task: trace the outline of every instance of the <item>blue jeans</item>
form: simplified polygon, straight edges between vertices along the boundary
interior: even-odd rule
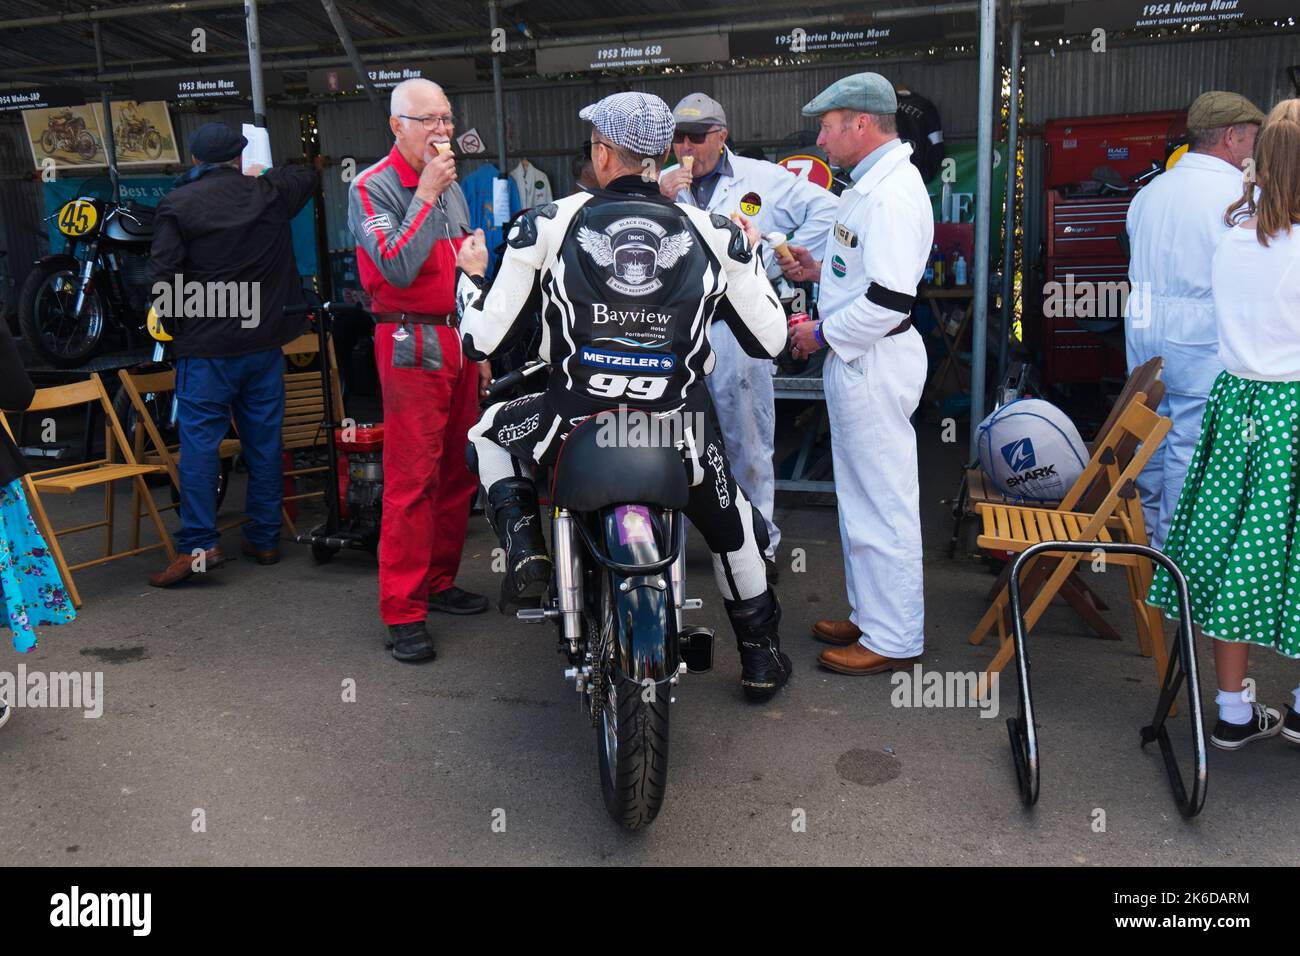
[[[179,359],[177,365],[177,391],[179,410],[181,506],[181,527],[174,540],[181,553],[212,549],[220,538],[216,526],[217,496],[220,466],[219,451],[233,416],[241,447],[241,455],[248,470],[245,537],[261,551],[278,547],[283,493],[282,442],[281,433],[285,407],[283,354],[278,348],[236,357]]]

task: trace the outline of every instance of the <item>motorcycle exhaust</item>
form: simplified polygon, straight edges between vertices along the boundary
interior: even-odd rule
[[[557,603],[563,618],[563,636],[568,641],[572,653],[576,654],[578,641],[581,635],[582,598],[579,573],[574,545],[573,519],[568,509],[557,509],[553,524],[553,545],[557,584]]]

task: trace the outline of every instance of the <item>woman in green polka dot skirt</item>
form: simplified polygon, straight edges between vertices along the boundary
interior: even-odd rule
[[[1207,402],[1200,435],[1164,548],[1187,577],[1195,620],[1214,643],[1220,715],[1210,741],[1222,749],[1236,750],[1251,741],[1279,734],[1300,745],[1300,688],[1296,688],[1286,715],[1255,701],[1245,682],[1250,645],[1270,648],[1287,658],[1300,658],[1300,98],[1275,106],[1260,129],[1254,152],[1258,199],[1248,181],[1243,196],[1224,216],[1230,228],[1218,245],[1212,265],[1212,286],[1219,337],[1219,354],[1226,370],[1218,376]],[[1176,616],[1177,598],[1168,573],[1159,569],[1146,600]]]

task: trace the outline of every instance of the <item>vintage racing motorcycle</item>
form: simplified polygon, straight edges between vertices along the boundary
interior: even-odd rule
[[[65,203],[53,217],[66,241],[64,251],[39,259],[24,281],[18,300],[19,323],[24,339],[51,364],[61,367],[79,367],[100,351],[109,326],[126,331],[143,329],[150,300],[146,268],[153,236],[153,208],[82,196]]]
[[[713,630],[683,625],[682,611],[701,608],[702,600],[685,598],[685,509],[691,484],[703,479],[689,425],[677,429],[681,442],[613,444],[599,440],[603,428],[630,428],[626,417],[652,414],[624,407],[592,416],[569,432],[551,474],[549,520],[554,577],[539,607],[518,610],[519,620],[557,625],[559,651],[566,659],[565,677],[573,682],[581,708],[595,730],[598,769],[604,803],[611,818],[630,830],[651,824],[661,808],[667,785],[670,712],[674,691],[684,674],[705,672],[712,667]],[[490,387],[492,397],[500,398],[545,366],[535,361],[505,375]]]

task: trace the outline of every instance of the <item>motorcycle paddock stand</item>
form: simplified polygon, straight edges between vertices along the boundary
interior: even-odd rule
[[[1011,568],[1008,589],[1017,673],[1019,715],[1006,720],[1019,794],[1024,807],[1032,807],[1038,800],[1041,750],[1038,740],[1029,675],[1029,662],[1020,591],[1020,572],[1026,563],[1041,554],[1055,552],[1095,552],[1129,554],[1146,558],[1168,570],[1176,588],[1179,606],[1178,638],[1170,649],[1168,663],[1151,723],[1140,729],[1141,746],[1157,741],[1176,805],[1185,819],[1199,815],[1205,802],[1208,768],[1190,598],[1185,577],[1176,564],[1162,552],[1144,545],[1092,541],[1084,542],[1044,541],[1030,547],[1016,557]],[[1165,723],[1183,682],[1187,684],[1187,703],[1193,743],[1193,763],[1190,793],[1185,783]]]

